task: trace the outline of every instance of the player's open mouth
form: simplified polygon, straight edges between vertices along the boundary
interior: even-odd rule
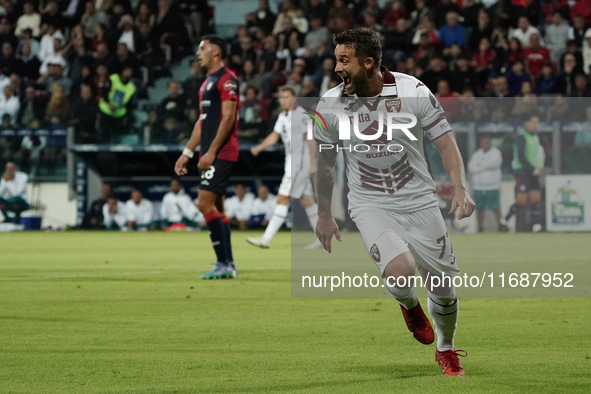
[[[344,82],[344,86],[347,90],[348,89],[352,87],[352,81],[349,77],[345,76],[342,76],[343,82]]]

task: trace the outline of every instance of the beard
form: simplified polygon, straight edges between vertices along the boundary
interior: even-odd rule
[[[353,75],[349,74],[342,76],[346,93],[349,95],[357,94],[359,96],[365,92],[369,86],[369,78],[367,74],[364,70],[360,70],[357,74]]]

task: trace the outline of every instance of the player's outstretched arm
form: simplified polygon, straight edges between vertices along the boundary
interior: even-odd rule
[[[175,165],[175,171],[177,175],[185,175],[188,171],[186,167],[189,161],[193,156],[193,153],[196,147],[200,144],[201,138],[201,118],[196,121],[192,134],[183,152],[177,161]]]
[[[332,194],[335,181],[335,175],[336,157],[337,153],[336,149],[328,150],[324,149],[318,153],[317,191],[318,197],[318,220],[316,230],[316,234],[319,240],[327,251],[331,254],[331,245],[332,237],[334,234],[336,238],[340,243],[342,240],[338,226],[332,215]]]
[[[250,149],[253,156],[258,156],[258,154],[264,150],[274,145],[278,142],[280,138],[279,134],[275,132],[271,132],[260,144]]]
[[[444,166],[455,188],[455,194],[449,214],[453,212],[459,207],[457,218],[461,219],[465,217],[469,217],[474,211],[475,205],[470,195],[465,174],[463,161],[453,133],[451,131],[432,142],[439,152],[442,158]]]
[[[198,164],[198,168],[201,172],[207,170],[212,164],[215,159],[217,154],[225,144],[232,132],[233,127],[236,121],[237,104],[237,100],[227,100],[222,102],[222,117],[217,132],[216,136],[212,142],[207,152],[202,152],[201,158]]]

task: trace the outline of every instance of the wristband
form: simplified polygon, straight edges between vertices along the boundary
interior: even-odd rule
[[[182,155],[184,155],[190,158],[193,158],[194,156],[194,152],[191,150],[187,148],[184,148]]]

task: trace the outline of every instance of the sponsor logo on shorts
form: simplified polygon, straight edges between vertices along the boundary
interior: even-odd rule
[[[370,254],[372,258],[375,262],[379,263],[381,260],[380,252],[378,246],[374,243],[371,248],[370,250]]]

